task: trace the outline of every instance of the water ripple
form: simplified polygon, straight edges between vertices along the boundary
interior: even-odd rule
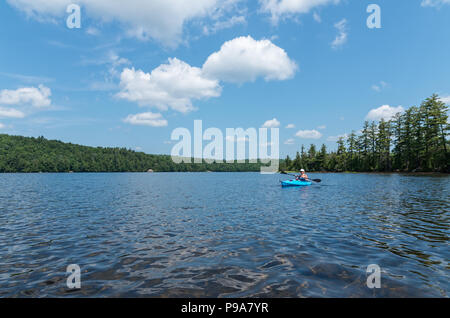
[[[281,189],[278,185],[279,176],[269,176],[252,173],[193,174],[0,174],[0,297],[405,297],[428,296],[449,297],[449,278],[450,178],[446,176],[335,174],[313,175],[324,183],[305,188]],[[373,290],[366,287],[366,269],[369,264],[378,264],[382,269],[382,288]],[[81,268],[82,289],[70,290],[66,286],[68,264],[79,264]]]

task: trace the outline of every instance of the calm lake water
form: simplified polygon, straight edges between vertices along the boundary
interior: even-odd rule
[[[448,297],[450,292],[449,238],[450,220],[450,176],[375,175],[363,174],[311,174],[310,178],[323,178],[323,183],[303,188],[281,188],[278,181],[285,176],[253,173],[129,174],[0,174],[0,297],[307,297]],[[81,268],[81,290],[69,290],[66,285],[68,264],[78,264]],[[369,289],[366,285],[368,264],[378,264],[381,269],[381,289]]]

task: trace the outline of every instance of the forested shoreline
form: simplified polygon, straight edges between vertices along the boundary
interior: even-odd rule
[[[48,140],[43,137],[35,138],[0,134],[0,173],[23,173],[46,172],[146,172],[150,170],[157,172],[229,172],[260,171],[261,163],[213,163],[209,164],[205,162],[201,164],[187,163],[175,164],[170,155],[153,155],[122,148],[89,147],[53,140]]]
[[[396,114],[390,121],[366,122],[359,133],[353,131],[348,136],[339,138],[336,151],[329,152],[324,144],[319,150],[312,143],[307,151],[303,145],[293,160],[289,157],[280,161],[280,170],[289,171],[298,171],[302,169],[313,172],[450,172],[448,108],[436,95],[431,95],[419,107],[413,106],[402,113]],[[155,172],[233,172],[260,171],[261,163],[206,163],[204,160],[202,164],[189,163],[175,164],[169,155],[152,155],[123,148],[88,147],[54,140],[48,140],[43,137],[35,138],[0,134],[0,173],[65,172],[144,172],[151,169]]]
[[[413,106],[402,113],[398,113],[389,121],[381,120],[377,122],[365,122],[362,129],[358,134],[353,130],[347,137],[340,137],[337,143],[337,151],[329,152],[324,144],[319,151],[313,143],[306,151],[304,145],[294,159],[287,157],[281,164],[280,170],[298,171],[303,168],[308,171],[345,172],[450,172],[449,136],[448,108],[444,102],[440,101],[439,96],[435,94],[423,101],[419,107]]]

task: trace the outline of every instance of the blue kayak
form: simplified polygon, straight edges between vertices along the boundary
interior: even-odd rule
[[[289,187],[304,186],[308,186],[312,185],[312,183],[311,181],[299,180],[288,180],[286,181],[280,181],[282,186],[285,187]]]

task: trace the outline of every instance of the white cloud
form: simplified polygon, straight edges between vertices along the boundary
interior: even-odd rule
[[[151,38],[170,46],[176,46],[181,40],[183,29],[185,24],[196,19],[209,17],[224,8],[230,5],[230,0],[155,0],[148,1],[140,0],[129,0],[127,1],[115,0],[21,0],[7,0],[8,3],[27,15],[40,21],[57,21],[57,19],[63,19],[67,16],[65,10],[70,3],[76,3],[82,5],[83,9],[82,13],[101,22],[118,22],[125,30],[128,35],[144,40]]]
[[[39,85],[38,88],[34,87],[26,87],[20,88],[16,90],[9,90],[5,89],[0,91],[0,105],[31,105],[38,108],[50,106],[51,102],[50,98],[51,94],[51,90],[43,85]]]
[[[286,140],[284,143],[286,145],[291,145],[295,144],[295,140],[291,138],[291,139]]]
[[[221,80],[241,83],[245,81],[252,81],[260,76],[268,80],[276,79],[281,80],[289,78],[295,73],[296,64],[290,60],[284,50],[274,45],[268,40],[256,41],[250,37],[242,37],[226,42],[222,47],[220,51],[212,54],[201,68],[193,67],[186,63],[175,58],[169,59],[168,64],[161,65],[149,73],[131,68],[125,68],[122,72],[120,78],[120,92],[115,96],[137,103],[141,106],[155,107],[162,111],[170,109],[184,113],[194,110],[193,101],[207,99],[220,96],[222,89],[220,85]]]
[[[388,85],[386,82],[382,81],[381,80],[378,84],[372,85],[372,89],[377,92],[379,92],[383,89]]]
[[[343,134],[341,135],[333,136],[329,136],[327,139],[327,141],[332,142],[336,142],[341,138],[347,139],[348,138],[348,134]]]
[[[426,7],[437,7],[446,4],[450,4],[450,0],[424,0],[421,2],[421,6]]]
[[[233,16],[230,18],[226,20],[222,21],[217,21],[210,27],[206,25],[203,29],[204,34],[208,35],[216,33],[221,30],[228,29],[240,24],[246,24],[246,17],[242,15],[238,16]]]
[[[450,95],[448,96],[444,96],[440,97],[440,101],[444,102],[445,104],[450,105]]]
[[[4,124],[0,123],[0,129],[4,129],[6,126]]]
[[[346,43],[348,38],[347,25],[347,21],[346,19],[342,19],[342,20],[338,22],[333,26],[338,30],[338,34],[334,40],[331,44],[332,48],[336,49],[340,47]]]
[[[327,128],[326,125],[320,125],[322,126],[318,126],[317,129],[322,130],[326,129]]]
[[[107,57],[106,64],[110,64],[110,71],[111,75],[116,75],[117,69],[119,67],[123,65],[126,65],[131,64],[129,60],[118,55],[113,51],[109,51]]]
[[[276,128],[280,126],[280,122],[275,118],[274,118],[271,120],[266,121],[263,125],[264,128]]]
[[[404,111],[404,108],[401,106],[396,107],[392,107],[388,105],[384,105],[380,107],[375,109],[371,110],[366,117],[366,120],[370,120],[377,121],[383,119],[387,121],[394,117],[397,113],[400,113]]]
[[[277,23],[280,18],[285,16],[289,17],[295,14],[302,14],[310,12],[313,8],[330,4],[337,4],[341,0],[259,0],[261,6],[261,10],[271,14],[272,22]]]
[[[84,66],[89,65],[107,65],[110,73],[113,73],[117,71],[117,68],[122,67],[120,66],[131,64],[131,62],[126,58],[121,57],[113,50],[109,50],[107,53],[100,57],[91,59],[83,58],[82,59],[80,63],[80,64]]]
[[[147,113],[142,113],[133,115],[129,115],[128,117],[124,119],[124,122],[134,125],[148,126],[155,127],[164,127],[168,125],[168,121],[164,119],[160,113],[145,112]]]
[[[0,118],[24,118],[25,116],[25,114],[21,111],[14,109],[10,108],[6,108],[0,107]]]
[[[295,127],[295,125],[293,124],[289,124],[284,128],[289,129],[294,129]]]
[[[121,57],[114,51],[110,50],[104,55],[100,57],[92,59],[88,59],[84,58],[81,61],[81,65],[104,65],[108,68],[106,71],[98,73],[99,75],[103,76],[103,79],[94,81],[89,84],[89,90],[96,91],[104,91],[113,90],[118,88],[117,79],[120,78],[121,68],[126,65],[130,65],[131,63],[127,58]]]
[[[135,102],[142,106],[146,106],[155,107],[162,110],[172,109],[184,113],[194,110],[192,100],[197,100],[220,96],[221,92],[221,88],[218,81],[214,79],[206,78],[200,68],[192,67],[185,62],[175,59],[169,59],[169,63],[161,65],[150,73],[146,73],[141,70],[126,68],[122,71],[120,85],[122,90],[116,95],[120,98]]]
[[[304,139],[319,139],[322,137],[322,133],[316,130],[301,130],[296,133],[297,138],[298,137]]]
[[[248,82],[252,82],[261,77],[267,81],[274,80],[285,80],[293,77],[298,68],[297,64],[289,58],[286,52],[281,48],[275,45],[269,40],[265,39],[258,41],[249,36],[245,37],[239,37],[224,43],[219,51],[209,56],[203,67],[205,75],[227,82],[239,83]]]

